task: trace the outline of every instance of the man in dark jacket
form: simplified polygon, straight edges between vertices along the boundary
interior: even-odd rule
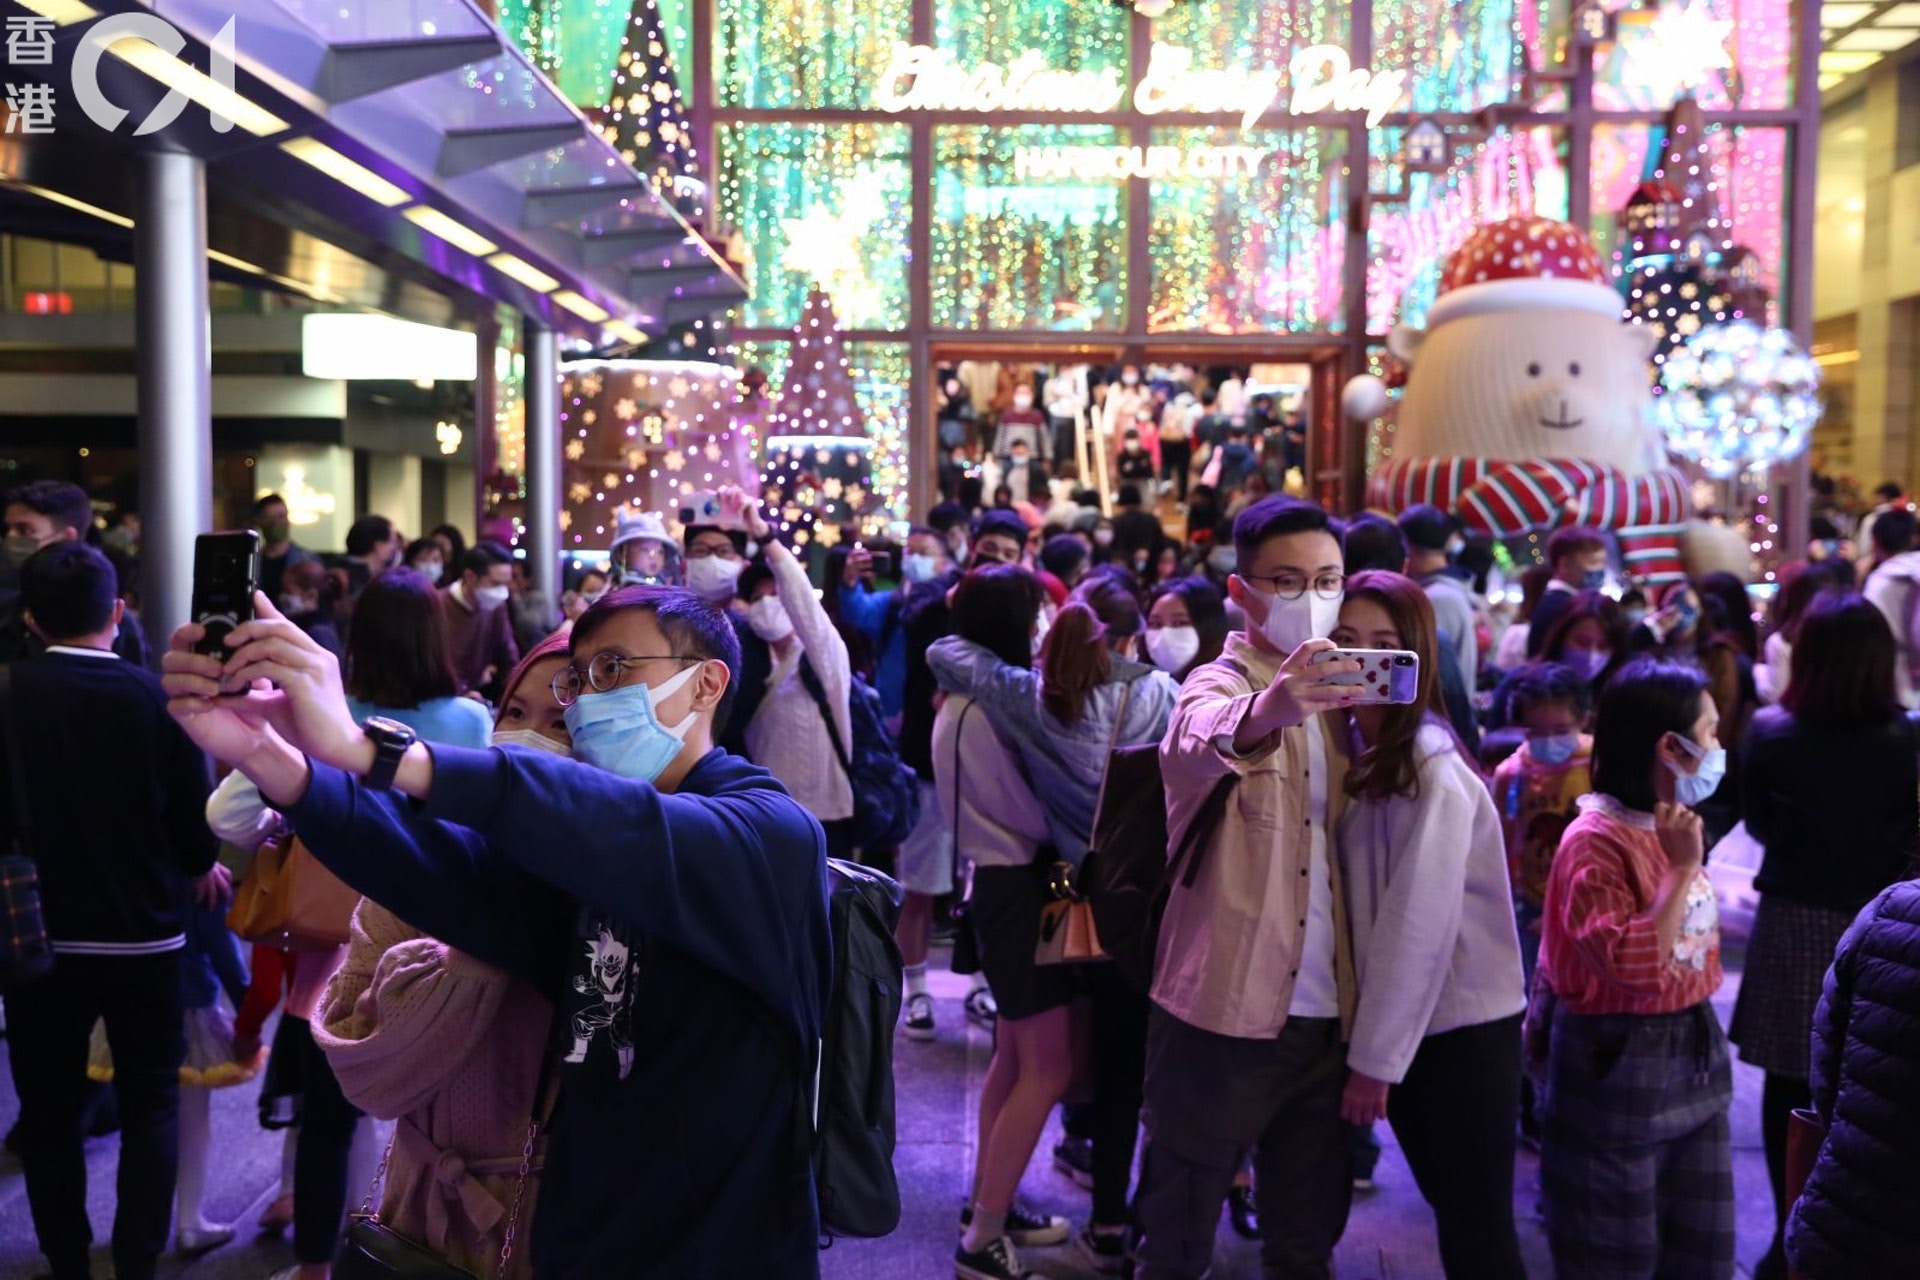
[[[612,591],[578,619],[560,689],[576,759],[517,749],[428,748],[388,721],[355,725],[342,696],[337,663],[263,602],[259,620],[236,629],[227,663],[190,653],[198,628],[182,627],[164,661],[175,715],[208,751],[239,764],[321,860],[356,889],[434,937],[528,980],[550,995],[558,1012],[560,1091],[531,1239],[535,1275],[544,1277],[817,1277],[819,1217],[804,1144],[831,965],[824,840],[820,826],[767,772],[712,747],[738,655],[727,618],[682,588],[635,586]],[[277,692],[225,699],[217,693],[265,676]]]
[[[210,899],[224,892],[224,875],[212,872],[217,846],[203,815],[210,784],[205,758],[168,715],[158,678],[114,654],[111,644],[124,611],[112,566],[102,553],[77,541],[60,540],[36,552],[22,567],[22,618],[47,649],[10,669],[12,686],[0,725],[24,755],[9,766],[22,771],[28,814],[16,811],[11,786],[0,786],[0,836],[24,830],[37,861],[46,926],[56,958],[51,975],[7,991],[11,1071],[21,1104],[19,1142],[36,1233],[56,1280],[87,1278],[91,1243],[82,1134],[90,1037],[96,1020],[103,1020],[114,1051],[114,1080],[123,1132],[113,1242],[115,1273],[126,1280],[151,1280],[171,1224],[178,1143],[178,1075],[185,1051],[180,960],[197,877]]]
[[[94,526],[91,500],[80,486],[60,481],[39,481],[16,488],[7,494],[5,509],[5,569],[13,575],[35,551],[60,542],[88,542]],[[21,615],[17,580],[9,580],[0,590],[0,662],[12,662],[41,653],[45,643],[26,624]],[[147,666],[148,652],[143,633],[135,617],[123,611],[111,650],[136,666]]]
[[[1913,1275],[1920,1256],[1920,1051],[1920,881],[1910,880],[1889,887],[1862,911],[1839,944],[1813,1024],[1812,1106],[1827,1129],[1826,1139],[1786,1228],[1786,1253],[1793,1268],[1808,1280],[1852,1280]]]

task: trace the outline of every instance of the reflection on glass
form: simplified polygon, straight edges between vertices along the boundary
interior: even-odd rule
[[[1154,150],[1184,166],[1180,176],[1155,176],[1152,191],[1151,292],[1149,326],[1152,332],[1264,333],[1288,331],[1343,331],[1342,285],[1346,238],[1345,134],[1334,130],[1171,129],[1153,132]]]
[[[1129,64],[1129,10],[1108,0],[1045,0],[1041,3],[993,5],[976,0],[938,0],[935,15],[935,47],[951,51],[962,65],[988,63],[1005,66],[1030,50],[1041,54],[1046,68],[1073,71],[1118,68],[1125,79]]]
[[[947,127],[935,131],[935,206],[931,258],[932,324],[937,328],[1098,330],[1120,328],[1126,319],[1126,178],[1078,176],[1114,152],[1123,135],[1111,128],[1034,126],[1011,129]]]
[[[889,61],[895,43],[909,41],[912,6],[890,0],[716,0],[715,91],[720,106],[755,108],[870,108],[873,85]]]
[[[1516,28],[1520,17],[1516,0],[1376,0],[1373,9],[1374,66],[1381,70],[1409,71],[1409,97],[1401,109],[1411,111],[1471,111],[1508,100],[1517,93],[1521,63],[1517,57]]]
[[[1397,160],[1404,130],[1386,129],[1373,131],[1370,166],[1374,191],[1407,191],[1406,202],[1375,204],[1370,215],[1367,290],[1368,333],[1385,334],[1394,324],[1421,325],[1437,291],[1442,266],[1477,226],[1518,214],[1563,219],[1567,214],[1565,167],[1559,151],[1558,129],[1539,128],[1525,131],[1504,131],[1484,140],[1455,146],[1449,168],[1441,173],[1406,173]]]
[[[816,280],[832,295],[839,319],[849,328],[902,329],[908,321],[907,264],[910,216],[910,129],[900,124],[723,124],[717,128],[720,219],[738,226],[752,247],[751,298],[740,321],[743,327],[785,327],[797,322],[808,285]]]
[[[1210,3],[1177,3],[1153,24],[1153,40],[1194,50],[1198,65],[1288,68],[1295,51],[1318,43],[1349,47],[1349,6],[1339,0],[1216,0]],[[1386,61],[1376,57],[1375,66],[1386,69]]]

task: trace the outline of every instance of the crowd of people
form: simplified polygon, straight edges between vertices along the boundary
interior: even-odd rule
[[[22,788],[0,788],[0,823],[38,852],[52,974],[7,989],[8,1030],[33,1224],[56,1280],[89,1275],[82,1135],[108,1077],[123,1138],[113,1256],[121,1280],[152,1277],[162,1251],[217,1248],[235,1229],[205,1219],[207,1090],[259,1082],[262,1126],[286,1131],[283,1184],[262,1225],[293,1228],[291,1280],[327,1280],[362,1200],[383,1227],[473,1275],[816,1275],[827,1204],[808,1159],[835,976],[830,860],[860,860],[898,877],[903,1040],[943,1038],[927,977],[938,933],[951,928],[967,1019],[994,1037],[952,1262],[957,1280],[1018,1280],[1024,1250],[1069,1246],[1090,1271],[1160,1280],[1207,1275],[1223,1208],[1274,1277],[1325,1277],[1388,1122],[1434,1220],[1437,1256],[1451,1280],[1525,1276],[1514,1211],[1517,1149],[1538,1150],[1545,1230],[1560,1280],[1733,1276],[1732,1054],[1766,1073],[1760,1119],[1778,1228],[1759,1277],[1899,1275],[1919,1246],[1920,992],[1920,729],[1920,531],[1905,505],[1876,513],[1860,564],[1835,555],[1785,566],[1770,597],[1727,575],[1637,583],[1604,532],[1562,527],[1524,572],[1434,507],[1341,519],[1283,490],[1290,470],[1231,420],[1167,434],[1168,395],[1131,374],[1111,386],[1147,406],[1114,458],[1122,476],[1152,422],[1159,464],[1104,499],[1059,476],[1057,423],[1017,400],[993,431],[1020,479],[987,499],[972,418],[941,437],[961,481],[903,537],[845,536],[808,562],[737,489],[708,525],[623,513],[606,564],[574,568],[558,602],[541,599],[512,551],[444,529],[413,543],[378,515],[357,520],[338,559],[300,548],[271,494],[252,511],[263,542],[258,614],[210,653],[192,624],[170,637],[155,676],[128,647],[134,581],[73,486],[33,484],[8,496],[6,554],[19,585],[0,622],[15,659],[0,704]],[[1116,752],[1157,747],[1168,851],[1191,859],[1170,887],[1145,987],[1068,937]],[[329,946],[239,948],[225,921],[233,879],[296,845],[363,899]],[[1713,1009],[1724,976],[1711,850],[1758,847],[1758,907],[1730,1026]],[[1054,1165],[1092,1193],[1084,1224],[1029,1209],[1019,1190],[1056,1108]],[[1356,699],[1357,650],[1414,654],[1411,701]],[[1789,1127],[1804,1108],[1826,1128],[1804,1195],[1788,1181]],[[102,764],[142,785],[107,807],[84,794]]]

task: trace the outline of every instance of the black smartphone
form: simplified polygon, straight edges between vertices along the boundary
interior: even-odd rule
[[[205,628],[205,635],[195,646],[195,652],[218,657],[228,656],[224,640],[231,631],[254,618],[254,596],[260,577],[260,534],[252,530],[201,534],[196,540],[191,607],[193,620]]]
[[[885,551],[870,552],[872,572],[875,576],[882,579],[892,579],[894,575],[893,570],[893,557],[891,552]]]

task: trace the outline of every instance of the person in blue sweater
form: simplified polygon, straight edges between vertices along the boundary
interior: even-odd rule
[[[410,924],[549,992],[557,1008],[559,1093],[531,1238],[536,1277],[818,1277],[818,1211],[803,1143],[831,965],[823,830],[767,772],[714,748],[715,723],[724,718],[738,646],[726,616],[683,589],[634,585],[613,591],[584,613],[570,636],[571,664],[554,679],[578,760],[511,747],[470,750],[412,742],[405,727],[352,721],[333,659],[258,597],[258,619],[235,630],[226,660],[193,654],[199,628],[181,627],[164,662],[171,712],[205,750],[240,767],[332,871]]]

